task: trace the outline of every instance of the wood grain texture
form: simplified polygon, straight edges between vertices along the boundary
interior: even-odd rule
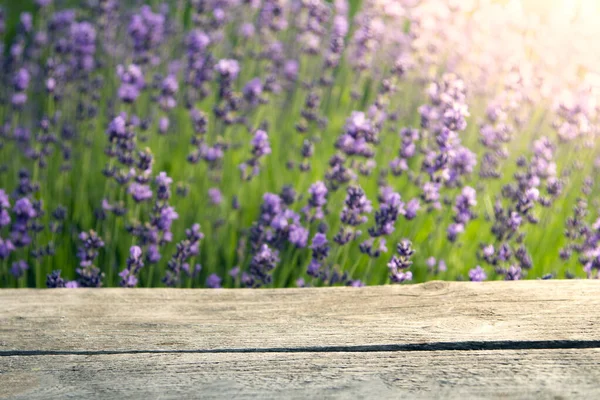
[[[88,289],[66,290],[0,290],[0,398],[23,399],[71,398],[311,398],[600,398],[600,281],[525,281],[515,282],[460,283],[432,282],[426,284],[361,288],[254,290]]]
[[[258,290],[81,289],[75,290],[0,290],[0,351],[85,351],[274,349],[337,346],[402,345],[410,344],[497,341],[511,341],[600,340],[600,281],[523,281],[519,282],[460,283],[434,282],[418,285],[353,288]]]
[[[0,397],[16,399],[48,399],[65,398],[88,399],[122,399],[243,398],[362,398],[371,399],[394,398],[448,398],[452,399],[491,398],[499,399],[506,398],[598,398],[600,394],[600,349],[578,350],[385,352],[361,353],[267,353],[245,354],[130,354],[83,356],[79,355],[0,357],[0,370],[7,371],[1,375]]]

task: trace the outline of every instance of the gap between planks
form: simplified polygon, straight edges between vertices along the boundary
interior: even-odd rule
[[[359,353],[382,352],[419,352],[442,351],[495,351],[518,350],[556,350],[579,349],[600,349],[600,341],[574,341],[556,340],[554,341],[527,341],[513,342],[509,341],[449,342],[416,344],[394,345],[335,346],[321,347],[275,348],[253,348],[198,350],[135,350],[73,351],[47,350],[43,351],[35,350],[16,350],[0,351],[0,357],[27,356],[54,356],[75,355],[84,356],[107,355],[142,354],[233,354],[256,353]]]

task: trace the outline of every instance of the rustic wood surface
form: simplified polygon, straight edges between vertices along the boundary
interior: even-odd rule
[[[72,290],[0,290],[0,398],[28,399],[57,398],[284,398],[600,398],[600,281],[525,281],[521,282],[453,283],[437,282],[415,285],[351,288],[259,290],[84,289]]]

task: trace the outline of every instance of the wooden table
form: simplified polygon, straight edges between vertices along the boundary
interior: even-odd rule
[[[263,290],[85,289],[41,290],[0,290],[0,398],[22,399],[95,398],[135,399],[174,398],[464,398],[600,398],[600,281],[577,281],[468,282],[430,282],[426,284],[361,288],[330,288]]]

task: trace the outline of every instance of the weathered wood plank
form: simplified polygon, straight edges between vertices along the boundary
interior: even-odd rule
[[[424,285],[353,288],[262,290],[134,290],[116,289],[94,290],[0,290],[0,398],[28,399],[61,398],[160,398],[284,397],[383,398],[514,398],[600,397],[600,357],[600,312],[600,281],[531,281],[527,282],[454,283],[432,282]]]
[[[39,290],[0,290],[0,354],[18,351],[128,351],[266,349],[306,348],[310,347],[345,346],[398,345],[427,343],[552,341],[600,341],[600,282],[583,281],[539,281],[468,283],[431,282],[426,284],[359,288],[256,290],[171,290],[167,289]]]
[[[440,398],[459,399],[482,398],[553,398],[598,398],[600,394],[600,349],[579,350],[471,351],[337,353],[169,354],[132,354],[83,356],[79,355],[0,357],[0,398],[23,399],[75,398],[80,399],[122,399],[241,398],[362,398],[373,399],[396,398]]]

